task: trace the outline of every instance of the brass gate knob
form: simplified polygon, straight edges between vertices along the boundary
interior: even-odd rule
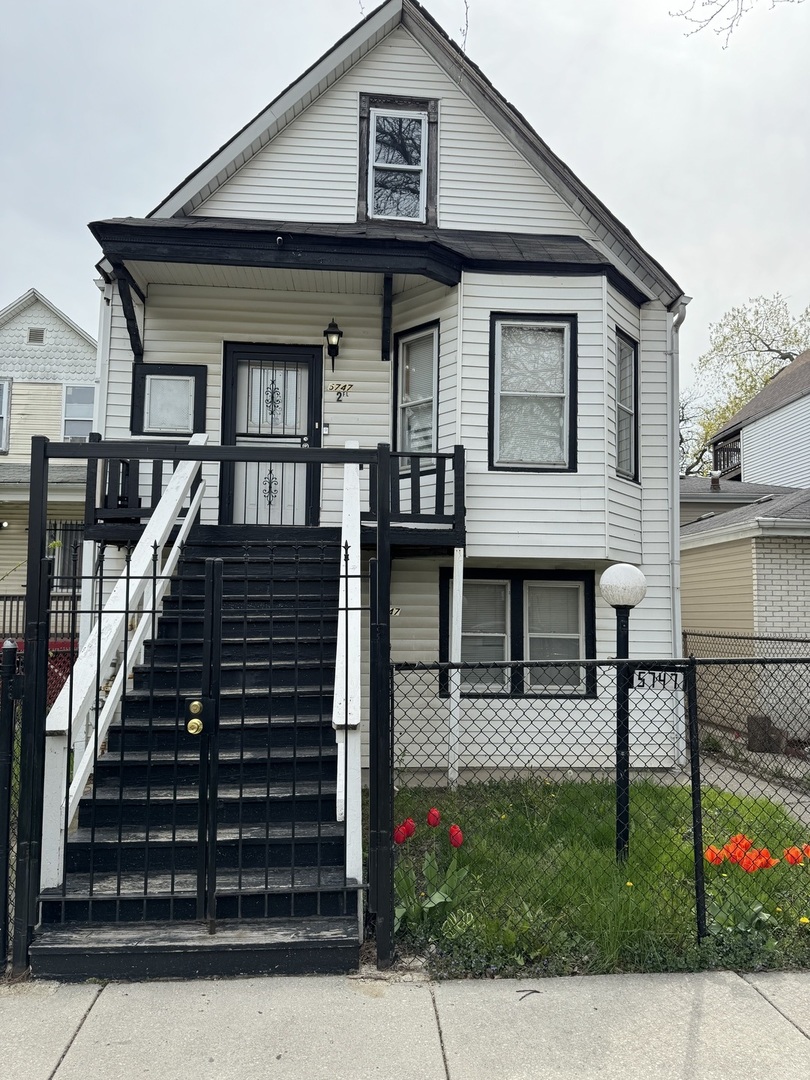
[[[197,718],[191,718],[187,724],[187,730],[190,735],[199,735],[203,730],[203,722]]]

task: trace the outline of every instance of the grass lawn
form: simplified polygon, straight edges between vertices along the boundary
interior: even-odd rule
[[[631,792],[631,835],[629,860],[617,866],[615,854],[615,790],[612,782],[553,782],[512,780],[433,790],[401,789],[396,796],[395,821],[414,818],[417,832],[396,848],[400,922],[398,940],[401,950],[427,953],[436,974],[564,973],[684,970],[718,966],[745,969],[810,966],[810,920],[810,860],[795,866],[786,863],[782,849],[810,842],[810,837],[782,808],[763,798],[744,798],[709,788],[703,791],[704,844],[724,845],[732,834],[744,833],[781,860],[777,866],[749,873],[728,861],[716,867],[703,860],[710,933],[699,948],[696,940],[694,866],[690,789],[634,780]],[[451,822],[463,828],[464,843],[455,854],[447,835]],[[430,829],[425,818],[431,806],[440,809],[441,826]]]

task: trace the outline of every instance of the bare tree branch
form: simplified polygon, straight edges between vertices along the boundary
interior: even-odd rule
[[[695,27],[686,33],[687,37],[709,28],[722,39],[722,48],[727,48],[732,34],[746,14],[755,7],[759,0],[692,0],[688,6],[680,10],[671,11],[670,16],[682,18]],[[770,0],[770,9],[785,3],[800,4],[806,0]]]

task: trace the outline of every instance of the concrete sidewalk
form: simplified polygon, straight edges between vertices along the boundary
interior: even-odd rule
[[[810,1075],[810,974],[776,973],[741,977],[730,973],[588,977],[556,979],[439,982],[374,977],[310,977],[99,985],[32,982],[0,985],[0,1076],[5,1080],[123,1080],[142,1077],[177,1080],[358,1080],[405,1077],[409,1080],[542,1080],[546,1078],[696,1080],[806,1080]]]

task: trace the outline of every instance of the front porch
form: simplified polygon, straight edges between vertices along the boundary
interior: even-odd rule
[[[22,900],[17,906],[15,966],[24,966],[29,952],[35,973],[57,977],[161,977],[167,970],[216,974],[293,970],[346,970],[357,963],[366,889],[370,886],[378,936],[390,938],[389,853],[373,851],[368,879],[360,808],[361,744],[367,732],[373,805],[383,824],[371,825],[376,846],[390,849],[390,761],[379,749],[387,744],[390,577],[392,551],[436,553],[464,546],[463,451],[438,456],[392,455],[386,444],[373,449],[273,448],[273,464],[342,474],[339,526],[218,522],[217,484],[228,467],[266,467],[268,450],[260,446],[210,447],[202,434],[187,443],[34,443],[25,646],[26,664],[22,757],[33,796],[20,821]],[[88,461],[84,544],[73,553],[69,619],[75,664],[61,693],[53,704],[42,693],[53,605],[46,522],[49,464],[60,459]],[[360,667],[369,651],[370,680],[363,688]],[[210,937],[202,949],[193,926],[207,926]],[[364,613],[369,619],[370,638],[361,631]],[[364,570],[361,547],[372,555]]]

